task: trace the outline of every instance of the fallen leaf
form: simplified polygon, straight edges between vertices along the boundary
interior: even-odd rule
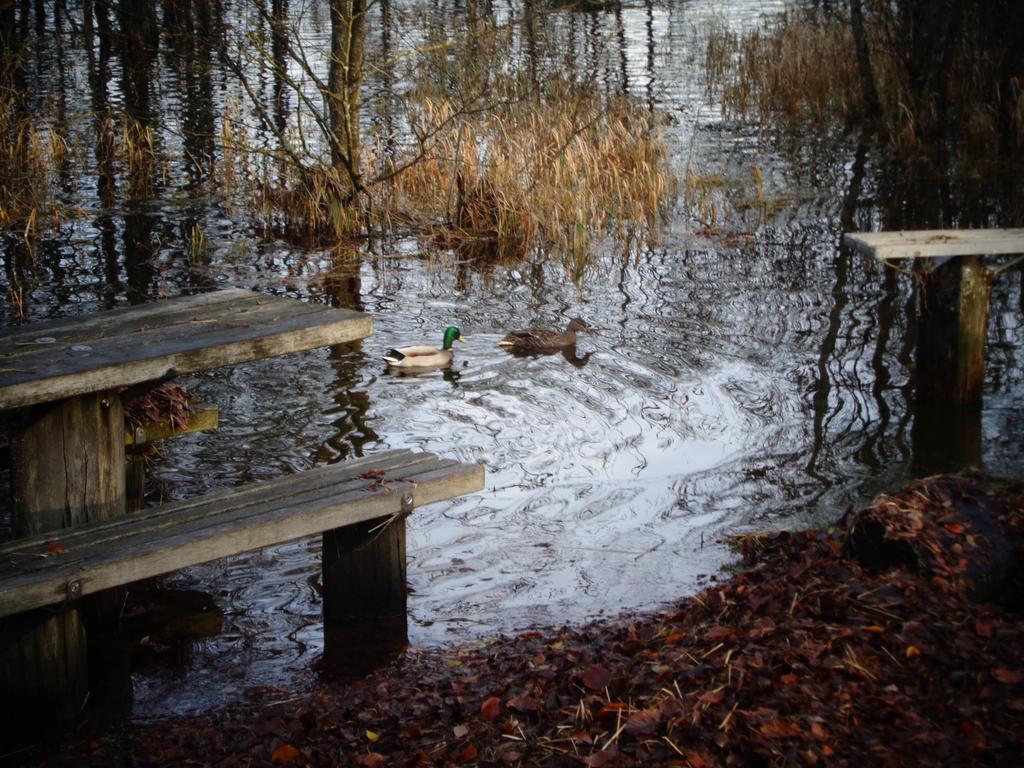
[[[52,542],[50,542],[45,545],[46,552],[53,554],[62,554],[66,552],[65,548],[59,544]]]
[[[993,670],[993,676],[1000,682],[1007,684],[1019,684],[1024,682],[1024,674],[1018,671],[1007,669],[1002,667],[998,667]]]
[[[366,730],[365,733],[366,738],[371,742],[375,743],[380,739],[380,735],[375,732],[370,730]]]
[[[915,645],[910,645],[906,647],[905,655],[908,659],[913,658],[920,655],[920,651]]]
[[[613,744],[605,749],[586,758],[584,764],[592,768],[598,768],[609,764],[617,760],[619,754],[617,746]]]
[[[962,535],[966,530],[965,526],[957,523],[945,523],[944,528],[950,532],[956,535]]]
[[[499,716],[501,707],[500,698],[491,696],[481,704],[481,713],[487,720],[493,720]]]
[[[644,712],[634,712],[629,717],[625,726],[625,731],[630,734],[635,736],[640,735],[648,735],[653,733],[658,729],[659,723],[657,719]]]
[[[598,665],[593,665],[585,670],[582,677],[584,685],[591,690],[602,690],[612,680],[612,674],[605,667]]]
[[[800,735],[800,730],[796,726],[781,719],[777,719],[761,726],[759,730],[767,739],[788,739],[795,738]]]
[[[356,758],[356,763],[363,768],[378,768],[386,761],[386,757],[380,753],[372,752]]]
[[[459,739],[463,738],[468,735],[470,730],[468,726],[464,724],[461,724],[454,726],[453,731],[454,736]]]
[[[300,753],[295,747],[290,744],[284,744],[276,749],[272,754],[272,764],[286,764],[298,757]]]
[[[734,635],[735,634],[734,630],[728,627],[720,626],[716,626],[710,628],[705,634],[706,640],[713,643],[718,642]]]
[[[720,690],[714,690],[708,691],[700,696],[699,701],[706,704],[717,704],[724,700],[725,696],[724,690],[718,689]]]
[[[542,703],[536,698],[528,696],[517,696],[511,698],[507,701],[507,705],[510,709],[514,709],[521,712],[533,712],[542,710]]]
[[[468,744],[455,755],[456,759],[460,761],[473,761],[477,756],[477,748],[472,744]]]

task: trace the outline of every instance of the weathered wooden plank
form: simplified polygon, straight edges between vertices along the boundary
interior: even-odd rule
[[[284,299],[262,300],[259,294],[250,293],[248,297],[236,297],[230,301],[204,305],[200,312],[176,300],[155,303],[169,305],[166,312],[138,319],[133,314],[120,314],[110,322],[88,323],[88,316],[80,327],[63,325],[57,329],[42,328],[31,334],[29,340],[17,340],[12,346],[6,337],[0,337],[0,346],[9,365],[24,367],[38,367],[59,365],[70,370],[94,368],[98,359],[104,364],[116,363],[123,355],[121,345],[132,347],[145,346],[159,340],[171,344],[193,336],[209,337],[224,329],[251,327],[258,328],[306,315],[322,314],[324,307],[295,300]],[[71,346],[87,346],[90,350],[69,354]],[[53,342],[38,343],[41,337]],[[98,317],[104,319],[107,313],[99,313]]]
[[[211,311],[209,307],[248,300],[260,295],[249,290],[238,288],[227,288],[206,293],[186,296],[137,305],[124,306],[90,315],[51,319],[32,323],[6,332],[3,339],[18,343],[30,343],[40,335],[60,336],[66,333],[94,334],[94,329],[102,326],[114,328],[122,321],[145,324],[155,317],[164,317],[199,312],[203,313]]]
[[[848,233],[843,237],[846,245],[881,260],[979,255],[1017,254],[1024,253],[1024,228],[1011,229],[945,230],[931,230],[855,233]]]
[[[361,313],[324,307],[235,289],[225,300],[214,301],[203,295],[97,314],[76,323],[73,319],[42,323],[0,335],[0,410],[56,400],[103,389],[130,385],[163,377],[172,372],[183,374],[365,338],[372,333],[372,317]],[[35,344],[39,337],[56,339],[49,344]],[[76,352],[73,347],[90,347]]]
[[[194,409],[189,415],[189,423],[184,427],[179,427],[172,423],[168,418],[155,423],[147,423],[124,431],[125,442],[126,446],[137,446],[152,442],[194,433],[217,429],[219,422],[219,409],[215,407],[202,407]]]
[[[483,489],[484,471],[481,465],[456,463],[429,455],[397,450],[388,454],[383,484],[357,475],[382,465],[371,458],[351,467],[340,464],[247,487],[235,492],[218,492],[202,499],[167,505],[155,515],[130,516],[87,529],[59,532],[7,544],[0,552],[0,617],[65,600],[69,582],[76,581],[84,595],[222,557],[299,538],[340,527],[400,513],[403,493],[412,489],[416,507]],[[306,476],[315,475],[312,485]]]
[[[372,468],[394,476],[412,466],[437,459],[431,454],[394,449],[337,464],[319,467],[271,482],[249,484],[238,488],[230,488],[213,491],[202,496],[144,510],[131,516],[132,529],[138,533],[183,524],[194,518],[202,519],[220,505],[240,509],[253,506],[262,502],[272,502],[320,490],[330,490],[358,479],[360,475]],[[59,532],[62,544],[67,550],[77,552],[122,537],[123,520],[112,520],[104,523],[77,527]],[[13,540],[0,545],[0,574],[4,573],[13,558],[20,556],[13,553],[42,552],[52,536],[39,536],[32,540]]]

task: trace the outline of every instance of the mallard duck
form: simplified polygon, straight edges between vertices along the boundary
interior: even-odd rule
[[[452,326],[446,329],[443,336],[443,348],[439,349],[424,345],[402,347],[389,350],[383,357],[389,366],[400,368],[416,368],[441,367],[450,364],[453,358],[452,344],[456,340],[465,341],[457,327]]]
[[[589,327],[581,318],[572,318],[564,332],[541,328],[533,328],[513,331],[508,334],[497,344],[519,350],[532,351],[556,350],[574,345],[577,340],[577,331],[591,332]]]

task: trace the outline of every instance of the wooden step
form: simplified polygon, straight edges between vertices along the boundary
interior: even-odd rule
[[[269,481],[211,493],[202,497],[145,510],[114,521],[77,527],[10,542],[0,547],[0,618],[72,599],[200,563],[366,521],[402,514],[404,496],[411,493],[414,508],[484,489],[484,467],[406,450],[394,450]]]

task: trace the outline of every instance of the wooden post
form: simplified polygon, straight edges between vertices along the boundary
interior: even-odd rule
[[[120,399],[115,392],[101,392],[74,397],[53,404],[20,411],[20,423],[14,424],[11,440],[12,531],[15,539],[85,523],[106,520],[124,515],[125,457],[123,415]]]
[[[914,417],[912,429],[912,472],[914,477],[925,477],[937,474],[957,472],[981,466],[982,445],[981,404],[953,405],[932,405],[917,403],[914,409]]]
[[[978,255],[955,258],[927,273],[923,282],[917,353],[917,376],[916,389],[919,402],[925,404],[968,404],[981,402],[984,379],[984,356],[991,278],[991,273],[982,264]]]
[[[33,730],[43,730],[76,717],[86,700],[88,684],[85,632],[77,610],[65,610],[54,613],[47,609],[39,609],[0,620],[0,688],[3,692],[3,708],[6,713],[0,726],[0,746],[13,746]]]
[[[346,677],[355,676],[385,662],[399,653],[407,644],[406,532],[404,518],[399,516],[392,519],[382,518],[324,532],[322,557],[325,641],[324,668]]]
[[[15,539],[84,523],[111,519],[124,514],[125,460],[123,414],[119,397],[113,391],[78,396],[53,404],[22,410],[12,426],[11,451],[12,528]],[[25,725],[50,725],[78,714],[84,704],[88,688],[86,631],[77,608],[39,610],[0,621],[0,687],[4,692],[5,708],[15,713],[15,720]],[[74,597],[73,585],[69,585],[69,597]],[[55,558],[69,553],[53,552]]]

